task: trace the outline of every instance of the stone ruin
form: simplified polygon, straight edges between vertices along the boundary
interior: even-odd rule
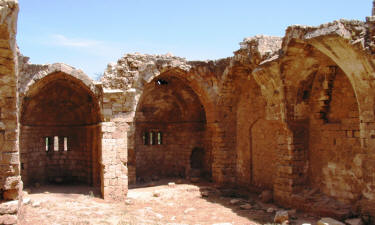
[[[354,215],[366,217],[368,221],[375,221],[375,15],[367,17],[365,22],[341,20],[315,27],[303,26],[289,26],[284,37],[257,36],[245,39],[232,57],[213,61],[190,61],[170,55],[126,54],[114,64],[109,64],[100,82],[91,80],[83,71],[62,63],[47,65],[29,64],[29,59],[18,52],[16,42],[18,4],[16,0],[0,0],[0,174],[0,224],[14,224],[22,214],[22,187],[40,183],[83,183],[101,188],[102,198],[122,202],[126,197],[129,184],[170,177],[207,179],[219,185],[254,191],[271,190],[276,203],[285,207],[292,207],[321,215],[342,218]]]

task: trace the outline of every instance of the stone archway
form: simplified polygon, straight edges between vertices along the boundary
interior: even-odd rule
[[[170,177],[189,177],[191,172],[190,157],[194,148],[198,148],[207,150],[206,127],[206,115],[205,110],[196,93],[181,79],[174,76],[161,75],[155,78],[144,87],[143,93],[138,104],[135,121],[135,152],[136,176],[138,181],[149,181],[155,179]],[[203,167],[205,172],[210,174],[210,160],[206,156]],[[211,154],[204,154],[208,156]]]
[[[99,103],[97,98],[85,83],[85,82],[69,74],[60,71],[56,71],[31,84],[23,98],[21,109],[20,120],[21,124],[20,129],[21,171],[22,179],[27,187],[36,183],[81,184],[86,184],[98,187],[100,186],[100,169],[99,160],[101,152],[101,128],[100,124],[101,120]]]
[[[329,55],[309,43],[298,40],[294,40],[289,42],[286,48],[287,55],[282,64],[285,76],[288,126],[291,131],[290,136],[290,157],[294,166],[283,170],[294,175],[292,192],[303,195],[305,189],[313,189],[316,193],[323,194],[345,203],[356,201],[361,194],[361,170],[355,162],[355,158],[362,153],[360,134],[360,104],[355,85],[357,81],[352,74],[348,74],[338,61],[334,61]],[[302,56],[305,60],[299,60]]]
[[[341,69],[336,67],[329,75],[323,74],[317,74],[312,87],[312,91],[310,99],[310,106],[313,113],[310,117],[309,130],[309,140],[308,155],[309,167],[308,176],[311,187],[317,188],[326,194],[346,202],[357,200],[360,194],[358,183],[357,170],[354,161],[355,156],[361,153],[359,109],[355,94],[351,84]]]

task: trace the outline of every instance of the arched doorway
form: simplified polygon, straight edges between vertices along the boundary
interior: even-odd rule
[[[92,92],[82,81],[72,76],[62,72],[56,72],[46,76],[31,86],[25,95],[21,107],[20,145],[21,157],[21,173],[23,181],[26,187],[37,183],[42,184],[86,184],[96,186],[100,186],[100,173],[99,158],[101,151],[100,109],[97,97]]]
[[[136,114],[135,145],[135,151],[134,155],[135,159],[137,181],[144,182],[165,178],[183,178],[190,176],[191,168],[191,156],[193,149],[198,148],[205,152],[208,140],[206,137],[206,119],[205,110],[196,93],[181,79],[173,76],[161,75],[146,85],[138,105]],[[203,165],[203,174],[209,173],[210,169],[210,163],[209,154],[204,154]]]

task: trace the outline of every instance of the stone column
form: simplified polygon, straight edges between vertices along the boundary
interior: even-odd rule
[[[122,115],[125,99],[123,91],[119,90],[104,90],[103,97],[103,111],[104,121],[101,125],[102,129],[102,152],[100,161],[101,167],[101,186],[104,199],[108,200],[121,201],[126,198],[128,188],[127,155],[127,144],[128,126]]]

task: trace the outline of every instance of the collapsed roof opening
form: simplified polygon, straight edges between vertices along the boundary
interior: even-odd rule
[[[157,79],[156,82],[157,85],[168,85],[168,81],[167,81],[163,79]]]

